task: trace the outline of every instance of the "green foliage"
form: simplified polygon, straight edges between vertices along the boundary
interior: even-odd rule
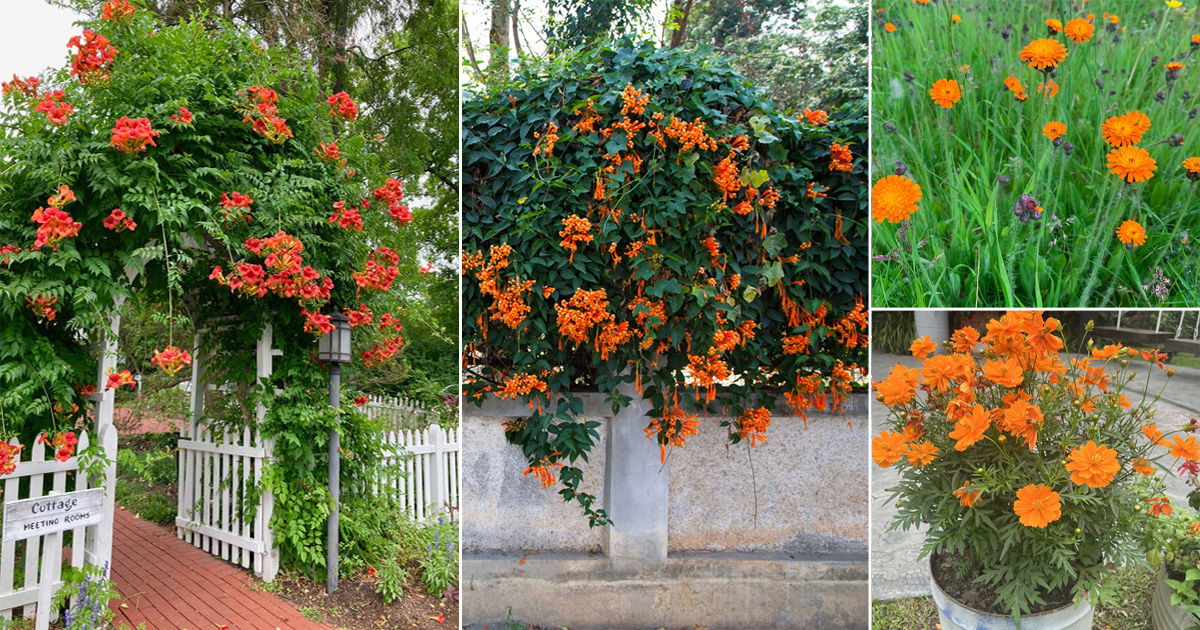
[[[123,476],[117,480],[115,496],[117,504],[145,520],[167,527],[174,526],[177,511],[177,504],[162,493],[161,487],[149,485],[145,482]],[[118,456],[122,455],[126,451],[118,451]]]
[[[903,355],[909,353],[909,347],[914,338],[914,317],[912,312],[896,311],[872,311],[872,349],[877,352]]]
[[[561,496],[579,503],[594,525],[608,520],[589,494],[580,492],[581,468],[596,440],[598,423],[580,420],[582,401],[572,393],[590,387],[609,394],[615,410],[629,403],[616,387],[640,377],[664,446],[670,442],[680,393],[694,388],[685,371],[694,357],[718,356],[743,379],[721,387],[716,399],[738,414],[755,406],[771,407],[780,392],[796,397],[839,393],[843,380],[826,378],[853,364],[865,363],[865,318],[861,309],[866,273],[866,192],[862,162],[855,159],[850,172],[831,170],[831,144],[841,141],[860,153],[866,145],[866,126],[859,107],[837,112],[829,126],[815,126],[783,114],[753,86],[713,54],[626,40],[580,49],[520,72],[510,84],[467,97],[463,109],[465,267],[463,333],[470,369],[465,392],[476,400],[491,391],[526,397],[534,413],[505,432],[535,468],[560,463]],[[588,316],[616,340],[601,342],[589,324],[583,341],[563,333],[561,309],[579,312],[581,291],[604,291],[602,313]],[[675,138],[659,144],[650,132],[667,127],[671,118],[704,124],[703,133],[726,144],[745,135],[746,146],[736,151],[720,144],[683,150]],[[560,244],[568,217],[587,219],[590,240],[571,253]],[[754,201],[745,215],[732,209],[751,186],[780,195],[773,208]],[[644,113],[622,117],[623,91],[629,85],[650,99]],[[737,347],[717,351],[713,336],[738,326],[755,328]],[[740,191],[725,197],[713,178],[723,160]],[[803,350],[784,353],[784,337],[811,334]],[[596,113],[595,131],[575,130],[590,102]],[[559,139],[550,156],[542,152],[553,123]],[[630,134],[614,125],[653,124]],[[720,254],[710,255],[704,242],[715,238]],[[528,389],[531,378],[546,385],[542,391]],[[807,195],[810,184],[828,197]],[[511,260],[497,254],[511,247]]]
[[[114,582],[108,578],[107,566],[103,568],[91,565],[85,565],[81,570],[71,566],[63,566],[62,571],[63,586],[54,593],[53,604],[56,608],[66,608],[62,618],[62,630],[104,630],[111,627],[111,623],[115,617],[115,612],[109,606],[109,602],[119,596]]]
[[[810,3],[806,10],[798,10],[789,17],[769,22],[760,29],[748,29],[748,33],[721,44],[723,51],[731,55],[731,61],[744,76],[765,89],[767,95],[782,109],[797,113],[805,108],[833,110],[850,103],[866,101],[868,80],[867,73],[869,13],[868,3],[857,2],[844,5],[830,2]],[[702,27],[688,30],[701,42],[707,41]]]
[[[178,471],[175,450],[160,449],[141,452],[127,449],[120,449],[117,454],[117,472],[119,476],[143,481],[150,484],[159,485],[167,485],[177,482]]]
[[[163,28],[142,12],[129,25],[95,22],[88,26],[109,36],[119,51],[108,80],[81,84],[61,69],[46,82],[62,89],[76,110],[67,124],[56,128],[17,95],[4,115],[5,133],[0,146],[8,167],[0,195],[0,241],[28,247],[37,225],[28,218],[59,185],[68,185],[80,199],[64,208],[83,226],[78,237],[65,239],[57,252],[48,247],[12,254],[10,263],[0,268],[0,412],[10,428],[30,432],[72,421],[49,413],[53,403],[83,402],[75,386],[95,381],[96,359],[90,347],[115,307],[135,289],[151,300],[179,304],[198,324],[236,314],[245,329],[259,329],[267,319],[299,310],[285,298],[243,299],[208,279],[211,268],[249,257],[242,241],[286,230],[305,241],[305,263],[335,280],[332,303],[352,305],[370,298],[360,295],[349,273],[359,268],[370,247],[359,235],[326,222],[333,201],[366,196],[368,183],[346,177],[340,165],[319,159],[312,148],[333,133],[316,77],[285,50],[266,49],[232,26],[193,20]],[[296,137],[278,144],[256,135],[235,108],[240,92],[255,84],[279,87],[281,112]],[[156,146],[137,156],[122,155],[108,146],[108,131],[119,116],[147,117],[161,134]],[[339,141],[349,167],[371,177],[382,169],[361,136],[343,135]],[[254,197],[253,222],[222,220],[220,195],[234,189]],[[100,221],[118,206],[138,222],[136,230],[116,232],[103,228]],[[55,320],[38,317],[26,306],[26,298],[38,295],[58,298]],[[398,231],[382,210],[363,213],[370,234]],[[276,326],[276,335],[312,340],[293,317],[291,327]],[[196,113],[191,126],[168,120],[183,105]],[[132,283],[125,277],[127,268],[140,274]]]
[[[384,559],[378,570],[377,577],[376,590],[385,605],[402,598],[404,587],[408,585],[409,577],[408,572],[399,565],[394,555]]]
[[[399,558],[401,562],[417,562],[421,572],[420,578],[426,592],[434,597],[441,598],[449,587],[457,585],[459,570],[459,533],[457,525],[440,515],[435,522],[426,523],[408,522],[403,535],[400,540],[400,551]]]
[[[1067,21],[1091,11],[1077,6],[976,0],[918,5],[906,0],[887,0],[877,4],[884,12],[876,21],[873,44],[874,172],[885,176],[901,165],[924,192],[918,210],[905,225],[883,223],[873,230],[874,255],[887,257],[874,264],[873,303],[887,307],[1012,307],[1193,306],[1200,301],[1197,262],[1200,257],[1200,183],[1189,180],[1181,162],[1200,153],[1200,136],[1192,132],[1200,98],[1193,61],[1172,85],[1162,65],[1195,56],[1189,38],[1195,31],[1195,3],[1172,10],[1161,2],[1129,3],[1118,8],[1119,26],[1097,16],[1092,40],[1076,44],[1060,34],[1052,36],[1066,46],[1068,55],[1050,76],[1060,93],[1048,98],[1037,89],[1045,77],[1018,58],[1023,46],[1046,35],[1045,19]],[[1153,178],[1129,184],[1110,172],[1101,124],[1135,109],[1147,115],[1152,125],[1140,144],[1158,164]],[[947,111],[932,102],[927,91],[939,79],[955,79],[962,87],[962,99]],[[1126,220],[1137,220],[1146,230],[1146,244],[1128,250],[1116,237],[1116,228]],[[1013,211],[1022,194],[1030,194],[1044,211],[1042,218],[1023,222]],[[1057,144],[1042,134],[1042,127],[1053,120],[1066,124],[1066,135]],[[1028,96],[1020,101],[1002,83],[1009,75],[1020,81]],[[1184,136],[1179,147],[1166,143],[1174,133]],[[886,19],[898,27],[893,33],[881,29]]]
[[[1184,508],[1175,510],[1172,514],[1155,519],[1144,532],[1143,546],[1147,549],[1150,562],[1155,566],[1162,565],[1167,573],[1166,585],[1171,589],[1171,604],[1200,616],[1200,516],[1196,510]]]
[[[645,14],[653,5],[652,0],[567,0],[563,2],[547,2],[548,19],[545,27],[546,39],[551,52],[560,52],[588,45],[594,41],[609,37],[615,37],[629,33],[644,20]]]

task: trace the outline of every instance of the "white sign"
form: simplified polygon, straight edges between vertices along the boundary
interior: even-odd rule
[[[3,539],[5,543],[101,523],[105,490],[100,488],[56,494],[30,499],[19,500],[5,503],[4,508]]]

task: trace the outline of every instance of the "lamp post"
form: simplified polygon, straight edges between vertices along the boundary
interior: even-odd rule
[[[338,584],[339,509],[340,497],[340,441],[338,427],[330,429],[328,448],[328,483],[332,501],[331,507],[327,520],[327,579],[326,590],[329,595],[336,591]],[[336,410],[340,409],[340,365],[352,361],[351,344],[351,329],[348,318],[340,312],[334,311],[330,316],[334,329],[320,337],[318,344],[318,359],[328,365],[330,378],[329,393],[329,404]]]

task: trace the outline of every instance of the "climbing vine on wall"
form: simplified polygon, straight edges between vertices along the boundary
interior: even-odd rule
[[[583,472],[577,465],[597,443],[599,423],[583,419],[579,390],[606,391],[615,411],[631,401],[617,386],[629,382],[653,405],[646,433],[666,451],[698,431],[697,415],[719,408],[733,411],[724,423],[732,443],[766,441],[776,397],[783,397],[798,414],[840,404],[866,354],[866,252],[865,121],[860,107],[837,112],[781,112],[720,59],[702,51],[667,49],[626,39],[557,57],[484,94],[469,94],[464,103],[464,332],[467,396],[477,401],[488,395],[527,400],[531,415],[504,425],[507,439],[522,448],[531,474],[581,506],[594,527],[609,520],[592,495],[579,491]]]

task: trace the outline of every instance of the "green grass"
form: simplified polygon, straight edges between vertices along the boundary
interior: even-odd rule
[[[1200,182],[1189,182],[1181,165],[1184,158],[1200,155],[1200,118],[1190,121],[1188,111],[1200,105],[1200,53],[1189,46],[1200,10],[1191,1],[1181,10],[1168,10],[1162,2],[1096,1],[1086,7],[1095,13],[1096,34],[1090,42],[1076,44],[1059,35],[1069,52],[1053,79],[1061,86],[1058,95],[1048,99],[1035,91],[1043,76],[1020,61],[1019,52],[1029,41],[1047,36],[1046,18],[1080,18],[1080,2],[1068,0],[1009,2],[965,0],[918,5],[909,0],[876,0],[882,10],[874,29],[872,161],[876,179],[893,172],[899,160],[923,191],[922,201],[902,238],[897,224],[875,224],[873,254],[890,257],[873,265],[874,305],[890,307],[968,306],[1001,307],[1194,305],[1200,302]],[[1100,126],[1107,118],[1137,109],[1149,115],[1152,125],[1139,144],[1157,161],[1158,169],[1146,183],[1128,184],[1108,172]],[[962,87],[962,99],[947,111],[928,97],[928,87],[941,78],[956,79]],[[1129,251],[1115,238],[1115,227],[1128,218],[1140,221],[1149,235],[1146,244]],[[1045,210],[1042,219],[1022,224],[1012,207],[1022,192],[1034,196]],[[1048,121],[1064,121],[1073,152],[1069,157],[1040,132]],[[1180,58],[1187,65],[1173,87],[1167,85],[1163,63]],[[1029,93],[1027,101],[1017,101],[1002,83],[1009,74],[1018,78]],[[1159,271],[1172,283],[1164,300],[1145,288]],[[1101,14],[1108,9],[1120,15],[1120,30],[1108,33]],[[1176,148],[1163,141],[1172,133],[1184,134],[1185,144]],[[885,20],[898,26],[892,34],[880,28]],[[1014,25],[1007,41],[1000,34],[1006,24]],[[1006,187],[998,182],[1000,174],[1012,180]],[[951,13],[960,15],[961,23],[951,24]]]
[[[123,507],[135,513],[143,519],[165,526],[174,525],[177,507],[175,503],[154,488],[138,481],[118,478],[117,482],[116,495],[116,502]]]
[[[1097,607],[1093,627],[1109,630],[1151,630],[1150,606],[1155,580],[1155,572],[1143,567],[1131,567],[1116,571],[1112,579],[1113,599]],[[922,597],[872,602],[872,630],[932,630],[938,628],[937,608],[929,596]]]

